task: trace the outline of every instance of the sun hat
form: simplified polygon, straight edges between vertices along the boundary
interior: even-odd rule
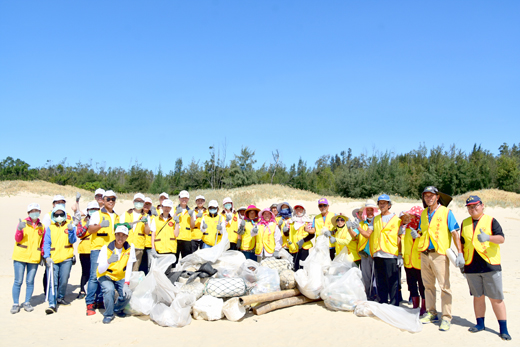
[[[349,217],[348,217],[344,215],[340,214],[335,216],[331,219],[332,226],[337,227],[337,219],[341,218],[345,220],[345,222],[349,220]]]
[[[100,209],[99,203],[98,202],[94,200],[94,201],[89,202],[87,206],[87,210],[92,209]]]

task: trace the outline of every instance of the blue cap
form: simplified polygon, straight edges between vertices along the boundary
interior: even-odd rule
[[[471,195],[466,201],[466,206],[471,205],[477,204],[482,202],[481,198],[475,195]]]
[[[380,201],[386,201],[391,202],[391,200],[389,196],[390,195],[385,194],[381,194],[383,195],[379,196],[377,201],[379,202]]]

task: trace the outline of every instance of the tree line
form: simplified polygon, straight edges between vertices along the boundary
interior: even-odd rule
[[[232,188],[267,183],[284,185],[325,195],[336,195],[355,198],[366,198],[383,192],[411,198],[419,198],[424,186],[434,185],[447,194],[456,195],[479,189],[495,188],[520,193],[520,144],[511,146],[505,143],[499,149],[499,155],[494,155],[476,144],[468,154],[452,145],[448,149],[440,145],[429,150],[423,145],[405,154],[396,154],[388,152],[377,152],[371,155],[363,154],[354,157],[350,149],[334,155],[323,155],[313,164],[309,164],[301,157],[297,163],[288,166],[281,161],[279,151],[274,151],[272,161],[259,166],[255,158],[255,152],[246,146],[227,163],[225,153],[212,146],[207,160],[203,161],[194,159],[186,165],[181,158],[177,159],[173,170],[166,173],[160,167],[154,172],[137,162],[128,169],[88,163],[67,164],[65,159],[55,164],[49,161],[42,167],[32,167],[24,161],[8,157],[0,163],[0,180],[42,180],[62,185],[70,185],[92,191],[99,187],[124,193],[137,192],[157,194],[164,191],[176,195],[180,190]]]

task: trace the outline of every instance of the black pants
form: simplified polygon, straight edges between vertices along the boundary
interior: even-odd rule
[[[336,252],[335,248],[329,248],[329,252],[331,260],[334,260],[336,253]]]
[[[309,250],[301,249],[299,249],[298,253],[294,254],[292,254],[294,258],[294,271],[298,271],[296,270],[301,269],[304,267],[300,264],[301,261],[305,261],[309,254]]]
[[[146,274],[144,275],[148,274],[149,269],[148,264],[148,250],[151,248],[145,248],[142,258],[141,263],[139,269],[139,271],[142,271]]]
[[[185,257],[192,253],[192,245],[191,241],[181,240],[177,240],[177,250],[176,254],[177,258],[177,263],[181,256],[184,258]]]
[[[425,296],[425,288],[423,284],[421,274],[421,270],[413,268],[405,268],[405,273],[406,271],[408,289],[411,297],[419,297],[419,293],[424,300]]]
[[[399,305],[398,297],[399,277],[397,262],[397,258],[386,258],[374,257],[374,264],[376,280],[377,284],[378,300],[379,303],[388,303],[397,306]]]
[[[202,240],[191,240],[192,252],[193,253],[200,249],[202,245]]]
[[[237,244],[232,242],[230,242],[230,246],[229,250],[238,250],[237,248]]]
[[[88,282],[90,274],[90,267],[91,263],[90,258],[90,253],[86,254],[79,254],[79,255],[81,267],[82,274],[81,272],[80,287],[80,293],[85,293],[85,286]]]

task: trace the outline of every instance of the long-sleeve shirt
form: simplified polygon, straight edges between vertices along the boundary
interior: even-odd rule
[[[108,262],[108,258],[107,245],[104,245],[101,249],[99,254],[98,261],[98,272],[101,274],[107,271],[110,264]],[[125,283],[129,283],[131,276],[132,272],[133,264],[136,261],[135,248],[133,244],[131,244],[131,249],[129,258],[126,266],[125,275]],[[119,260],[121,256],[122,249],[114,248],[114,252],[118,255]]]
[[[46,258],[50,256],[51,246],[52,245],[51,232],[49,227],[48,226],[45,230],[43,246],[43,257]],[[68,239],[70,244],[74,244],[75,243],[77,239],[76,232],[76,227],[75,227],[70,231],[68,231]]]

